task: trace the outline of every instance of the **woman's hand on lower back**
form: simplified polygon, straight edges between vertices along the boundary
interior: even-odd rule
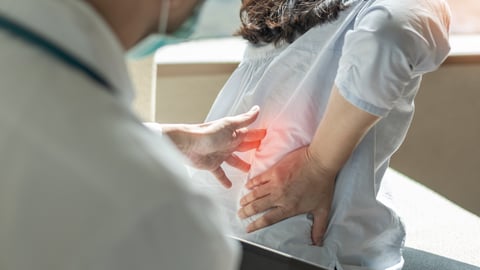
[[[294,151],[288,154],[276,164],[265,172],[249,180],[245,186],[251,191],[240,200],[241,208],[238,213],[239,217],[243,219],[262,213],[264,214],[248,226],[247,231],[252,232],[279,222],[285,219],[301,214],[310,214],[313,218],[313,223],[311,236],[313,245],[322,245],[328,222],[334,191],[336,172],[331,172],[323,168],[321,164],[309,152],[308,145]]]

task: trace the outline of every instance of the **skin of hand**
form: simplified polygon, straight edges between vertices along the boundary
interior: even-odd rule
[[[293,151],[288,154],[272,167],[262,174],[250,180],[245,186],[252,191],[242,198],[240,202],[242,207],[238,213],[239,217],[243,219],[264,211],[269,210],[260,218],[256,220],[247,227],[247,232],[252,232],[259,229],[273,224],[289,217],[304,213],[311,213],[316,221],[313,225],[319,228],[312,228],[312,235],[312,239],[323,239],[323,232],[325,232],[330,211],[335,183],[335,178],[336,172],[324,169],[310,152],[308,145]],[[315,240],[314,243],[319,244],[319,240]],[[319,231],[319,236],[313,233]]]
[[[234,152],[243,152],[258,148],[266,133],[266,129],[250,129],[247,127],[256,120],[259,114],[259,107],[255,106],[249,111],[239,115],[222,118],[211,122],[195,125],[161,125],[162,130],[188,159],[193,167],[210,171],[219,181],[223,185],[227,188],[231,187],[232,183],[225,173],[221,166],[225,162],[231,166],[246,172],[250,171],[250,165],[238,157]]]
[[[310,145],[298,149],[288,154],[275,165],[263,173],[249,180],[245,186],[252,191],[239,200],[242,207],[238,212],[239,217],[243,219],[267,211],[259,218],[247,226],[247,231],[252,232],[266,227],[293,216],[308,213],[313,217],[313,222],[311,236],[313,245],[323,245],[323,239],[325,235],[332,202],[336,175],[346,162],[358,144],[369,130],[380,118],[356,107],[343,98],[339,92],[338,88],[334,87],[326,109],[325,114],[320,123]]]

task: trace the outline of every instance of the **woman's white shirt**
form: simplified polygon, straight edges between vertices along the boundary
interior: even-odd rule
[[[411,121],[414,110],[414,98],[420,85],[422,75],[438,68],[449,52],[448,32],[449,26],[449,9],[443,0],[428,1],[424,0],[375,0],[365,1],[357,0],[334,22],[312,28],[291,44],[256,46],[250,44],[241,63],[220,92],[207,118],[211,120],[242,112],[254,105],[260,105],[262,111],[254,127],[267,129],[267,135],[259,149],[240,156],[252,163],[252,171],[246,174],[227,168],[227,174],[235,181],[232,190],[226,190],[217,184],[215,180],[199,172],[206,180],[199,183],[199,187],[222,199],[225,215],[230,219],[236,235],[297,256],[332,269],[400,269],[403,264],[401,249],[404,243],[405,233],[401,220],[396,214],[387,186],[388,179],[382,179],[390,158],[403,141]],[[323,115],[330,94],[334,84],[340,88],[340,92],[349,102],[363,110],[382,117],[363,139],[338,175],[330,221],[323,247],[311,246],[310,235],[312,222],[307,215],[296,216],[251,234],[245,234],[245,226],[259,216],[242,221],[236,216],[240,197],[249,192],[242,187],[247,180],[261,173],[273,165],[290,151],[309,144]]]

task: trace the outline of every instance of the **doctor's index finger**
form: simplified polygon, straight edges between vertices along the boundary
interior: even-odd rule
[[[265,137],[267,133],[266,129],[247,129],[244,140],[247,141],[260,141],[265,138]]]
[[[241,143],[236,147],[235,151],[241,152],[245,152],[251,150],[256,149],[260,146],[261,142],[262,141],[259,140],[255,141],[245,141]]]
[[[256,129],[240,128],[242,129],[237,129],[235,132],[235,137],[234,139],[236,143],[239,143],[235,151],[245,152],[253,149],[257,149],[266,135],[266,129]]]

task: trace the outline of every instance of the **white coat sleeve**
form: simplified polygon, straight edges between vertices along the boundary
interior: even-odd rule
[[[163,129],[161,124],[153,122],[144,122],[143,124],[148,128],[153,131],[159,136],[162,136],[163,134]]]
[[[161,208],[145,214],[118,243],[111,254],[106,260],[106,266],[102,269],[117,270],[190,270],[229,270],[238,269],[239,263],[239,244],[224,236],[221,220],[217,216],[211,200],[198,194],[180,197],[169,204],[164,204]]]

